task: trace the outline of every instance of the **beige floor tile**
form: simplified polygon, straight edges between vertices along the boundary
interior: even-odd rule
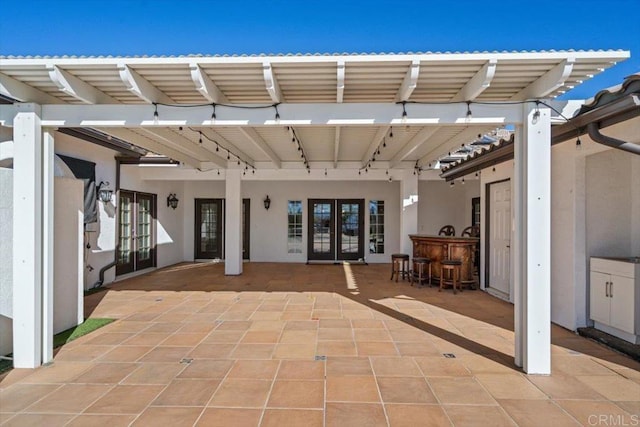
[[[381,404],[353,403],[326,403],[325,427],[332,427],[359,426],[376,427],[380,427],[387,426],[386,418]]]
[[[387,341],[391,341],[391,337],[389,333],[386,329],[379,329],[353,329],[354,339],[357,342],[364,342]]]
[[[380,402],[380,397],[374,376],[329,376],[326,381],[326,401],[354,402]]]
[[[195,426],[208,427],[227,427],[231,426],[236,427],[257,427],[260,423],[262,413],[262,409],[253,409],[207,408],[203,413]]]
[[[352,324],[350,320],[346,319],[319,319],[319,328],[324,329],[328,328],[331,329],[343,328],[350,329],[352,328]]]
[[[225,379],[215,393],[208,406],[223,407],[235,407],[258,408],[263,408],[273,382],[269,380],[256,380],[234,379]]]
[[[483,388],[474,378],[466,377],[429,377],[427,380],[439,402],[443,404],[471,404],[488,405],[495,404],[495,400]]]
[[[401,377],[417,376],[421,377],[422,373],[416,364],[413,358],[409,357],[371,357],[370,359],[376,376],[403,376]]]
[[[233,359],[267,359],[271,358],[274,353],[274,349],[276,348],[276,344],[238,344],[235,348],[231,353],[229,357]]]
[[[552,369],[553,373],[557,372],[567,375],[578,376],[585,375],[589,376],[598,375],[611,375],[611,370],[599,363],[598,363],[588,356],[572,355],[552,355]]]
[[[276,379],[281,380],[323,380],[325,376],[325,364],[323,361],[307,360],[281,360]]]
[[[287,321],[284,328],[284,331],[301,330],[317,330],[320,323],[316,320],[295,320],[293,321]]]
[[[96,360],[96,359],[112,349],[112,346],[104,345],[76,345],[78,346],[66,348],[64,347],[56,354],[55,359],[56,362],[63,361],[78,361],[83,362]]]
[[[588,386],[595,390],[608,399],[615,401],[640,401],[640,385],[629,379],[616,375],[603,376],[599,375],[595,375],[593,376],[578,376],[577,379]]]
[[[280,343],[295,344],[314,344],[317,340],[317,330],[285,330],[282,334],[279,340]]]
[[[389,421],[390,427],[414,427],[418,426],[449,427],[451,424],[446,415],[441,407],[437,405],[395,404],[384,404]]]
[[[161,319],[166,315],[162,315],[155,320],[150,327],[145,330],[145,333],[168,333],[170,334],[175,332],[184,326],[180,321],[168,322]],[[182,319],[186,317],[186,315],[182,314],[177,315]],[[173,316],[176,314],[171,314],[168,316]]]
[[[139,365],[132,363],[98,363],[70,382],[72,383],[82,383],[105,384],[114,384],[118,383],[132,372],[137,369]]]
[[[261,427],[279,427],[284,426],[297,427],[323,427],[324,417],[323,411],[317,410],[287,409],[266,409],[262,419]]]
[[[605,425],[613,423],[615,419],[618,425],[629,426],[633,425],[633,419],[632,415],[613,403],[605,401],[575,400],[556,400],[556,403],[577,420],[584,426],[595,425]],[[638,422],[637,415],[636,417],[636,425]]]
[[[34,413],[80,413],[91,404],[110,390],[112,386],[107,385],[87,384],[68,384],[61,387],[27,408],[23,411]]]
[[[373,375],[373,372],[369,358],[363,357],[327,357],[326,370],[327,376],[349,376],[353,375],[360,376],[366,376]]]
[[[215,331],[225,331],[232,330],[241,331],[245,331],[249,329],[252,323],[251,321],[244,321],[240,320],[236,321],[232,320],[228,320],[222,322],[216,329]]]
[[[455,426],[466,427],[483,427],[487,426],[498,427],[512,427],[516,425],[506,412],[499,406],[460,405],[445,405],[443,408]]]
[[[58,389],[61,386],[57,384],[15,384],[5,389],[0,390],[0,411],[5,412],[18,412],[37,401]]]
[[[452,358],[446,358],[441,355],[437,356],[424,356],[414,357],[415,362],[420,368],[424,376],[428,377],[433,376],[470,376],[471,374],[469,370],[456,359]]]
[[[208,334],[204,332],[194,333],[179,332],[173,334],[159,344],[161,346],[194,346],[201,342]]]
[[[511,375],[493,374],[477,374],[475,377],[494,398],[499,399],[547,399],[547,395],[542,392],[526,378],[522,375],[516,374]]]
[[[253,331],[251,330],[246,332],[240,342],[244,344],[249,343],[270,343],[274,344],[277,343],[281,335],[281,331]]]
[[[318,330],[317,340],[322,341],[326,341],[330,340],[335,341],[353,341],[353,333],[352,329],[348,328],[322,328]]]
[[[236,348],[236,344],[228,344],[200,344],[192,349],[188,354],[188,358],[203,359],[222,359],[229,358],[232,352]]]
[[[186,323],[176,332],[183,333],[203,333],[208,334],[215,329],[216,325],[212,323],[200,322],[189,322],[191,323]],[[188,321],[191,317],[187,319]]]
[[[283,344],[277,344],[273,353],[273,357],[277,359],[309,359],[313,358],[316,354],[316,344],[305,344],[285,343]]]
[[[281,316],[282,316],[281,312],[269,311],[257,311],[252,314],[249,318],[249,319],[253,321],[264,320],[273,320],[277,321],[281,320]]]
[[[152,406],[205,406],[217,388],[221,380],[211,379],[176,379],[170,383],[164,391],[152,402]]]
[[[141,366],[122,381],[123,384],[138,385],[167,384],[173,380],[179,373],[185,369],[185,365],[174,363],[145,363],[140,365]]]
[[[244,330],[214,330],[201,342],[204,344],[219,343],[223,343],[234,344],[239,342],[248,332]],[[263,333],[262,331],[258,333]]]
[[[132,427],[154,427],[161,426],[184,427],[191,427],[199,417],[203,410],[202,408],[168,407],[149,407],[138,417],[132,425]]]
[[[135,418],[135,415],[91,415],[81,414],[65,425],[68,427],[102,427],[106,426],[113,427],[128,427]]]
[[[406,342],[399,342],[395,344],[401,356],[437,356],[442,354],[440,352],[432,343],[426,342],[408,343]]]
[[[86,413],[105,414],[138,414],[149,405],[149,403],[157,397],[159,393],[163,390],[164,386],[152,385],[118,385],[98,400],[85,411]]]
[[[398,356],[399,354],[395,346],[392,342],[356,342],[356,345],[358,356]]]
[[[140,362],[169,363],[178,363],[181,359],[187,355],[192,348],[193,347],[156,347],[139,359]]]
[[[322,409],[324,406],[324,381],[312,380],[314,381],[304,380],[276,380],[273,385],[271,393],[267,403],[267,407],[276,408],[295,408]]]
[[[194,360],[176,377],[183,379],[220,379],[224,378],[234,365],[234,360],[208,360]]]
[[[387,329],[383,321],[376,319],[353,319],[351,322],[352,328],[357,329]]]
[[[426,381],[423,377],[377,377],[377,381],[383,403],[420,403],[424,404],[437,402]]]
[[[556,374],[549,376],[531,376],[527,377],[529,381],[536,385],[539,389],[553,399],[574,399],[597,400],[604,399],[604,397],[588,386],[574,377],[566,375]]]
[[[130,346],[155,346],[159,344],[166,339],[172,334],[168,333],[149,333],[146,331],[141,333],[140,333],[123,342],[123,345]]]
[[[135,335],[134,333],[113,333],[105,332],[90,339],[84,342],[84,344],[99,345],[115,345],[119,344]]]
[[[125,346],[121,345],[116,347],[112,350],[106,353],[97,360],[99,362],[134,362],[140,358],[154,348],[151,346]]]
[[[616,404],[617,405],[630,414],[638,416],[640,420],[640,402],[636,401],[617,401]]]
[[[68,414],[64,415],[60,414],[55,415],[53,414],[18,414],[10,419],[5,423],[1,425],[4,427],[40,427],[44,426],[51,427],[63,426],[74,417],[74,415]]]
[[[50,383],[65,383],[77,377],[95,364],[91,362],[57,362],[57,361],[50,365],[44,366],[32,371],[32,374],[21,380],[21,383],[39,383],[43,384]],[[1,387],[6,383],[3,381],[0,385]]]
[[[237,360],[227,376],[228,378],[243,379],[259,379],[270,380],[274,379],[279,366],[279,361],[275,360]]]
[[[318,341],[316,348],[316,353],[319,355],[323,355],[328,357],[349,356],[357,356],[357,350],[355,342],[351,341]]]
[[[555,427],[574,426],[580,425],[578,422],[550,400],[500,400],[499,403],[503,408],[516,423],[518,426],[527,427],[551,426]]]

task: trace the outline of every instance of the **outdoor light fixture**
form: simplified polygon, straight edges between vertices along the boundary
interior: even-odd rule
[[[170,207],[175,210],[176,209],[178,205],[179,199],[177,198],[175,193],[170,193],[168,197],[167,198],[167,206]]]
[[[111,201],[111,198],[113,194],[113,189],[112,191],[109,187],[109,182],[107,182],[101,181],[97,186],[97,193],[98,199],[104,203],[107,203]]]
[[[270,207],[271,201],[268,195],[267,195],[263,201],[264,207],[267,211]]]

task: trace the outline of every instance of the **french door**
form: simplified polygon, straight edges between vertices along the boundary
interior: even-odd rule
[[[364,199],[309,199],[308,204],[308,260],[357,260],[364,257]]]
[[[156,207],[156,195],[124,190],[120,190],[119,201],[119,224],[118,251],[116,269],[116,274],[119,275],[148,268],[155,266],[155,229]]]
[[[224,199],[195,199],[195,259],[220,259],[224,258],[224,237],[223,233],[224,223]],[[243,234],[242,251],[243,259],[249,259],[250,249],[250,199],[243,199],[242,210],[242,220]]]

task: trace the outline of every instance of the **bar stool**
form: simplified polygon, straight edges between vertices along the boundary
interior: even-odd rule
[[[409,255],[407,254],[398,253],[398,254],[391,254],[392,264],[392,274],[390,280],[393,280],[394,274],[396,277],[396,282],[398,281],[398,277],[401,273],[403,280],[409,273]]]
[[[427,280],[431,286],[431,279],[432,273],[431,266],[431,262],[430,258],[422,257],[413,257],[413,268],[410,274],[411,284],[413,286],[415,280],[419,286]]]
[[[461,267],[462,263],[461,260],[453,259],[447,260],[441,260],[441,267],[440,282],[439,293],[443,288],[445,282],[452,282],[453,292],[455,296],[456,293],[456,282],[457,282],[459,291],[462,292],[461,283]],[[450,280],[445,278],[446,272],[450,272]]]

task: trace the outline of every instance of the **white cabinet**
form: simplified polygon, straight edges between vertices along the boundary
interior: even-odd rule
[[[590,286],[590,317],[594,322],[594,326],[598,329],[633,343],[640,343],[640,288],[639,284],[640,274],[640,263],[627,261],[622,258],[594,258],[591,261]]]

